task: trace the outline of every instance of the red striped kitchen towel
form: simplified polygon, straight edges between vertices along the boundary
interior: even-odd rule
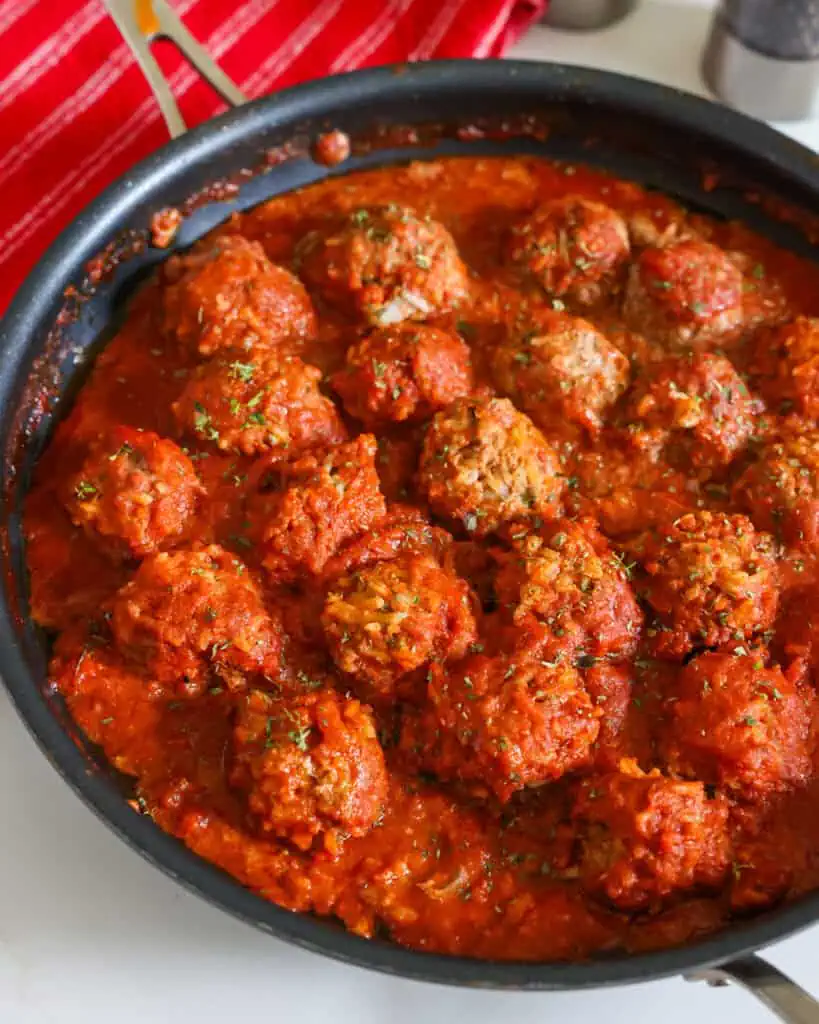
[[[28,270],[61,229],[107,184],[167,139],[166,129],[139,69],[99,0],[1,0],[0,13],[0,313],[4,310]],[[497,57],[542,13],[548,0],[170,0],[181,18],[249,97],[258,97],[276,88],[330,73],[396,61],[460,56]],[[223,106],[172,48],[159,44],[156,55],[169,77],[189,126],[216,114]]]

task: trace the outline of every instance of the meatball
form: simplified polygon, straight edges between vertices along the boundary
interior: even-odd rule
[[[744,654],[706,653],[690,662],[680,674],[675,699],[670,706],[670,721],[666,755],[670,768],[680,775],[699,778],[748,800],[757,800],[799,785],[810,775],[812,768],[808,745],[811,717],[805,699],[778,667],[765,668],[765,650]]]
[[[757,531],[745,516],[703,511],[686,513],[669,525],[648,532],[636,540],[631,549],[642,564],[643,576],[640,592],[657,614],[656,650],[659,654],[672,657],[683,656],[694,646],[720,646],[749,640],[772,625],[777,607],[777,588],[773,538]]]
[[[698,470],[712,471],[728,465],[745,446],[754,431],[755,416],[762,411],[760,403],[754,400],[729,360],[722,356],[708,353],[690,353],[666,359],[638,381],[626,411],[630,441],[637,449],[658,454],[662,451],[673,464]]]
[[[670,349],[688,346],[703,346],[720,340],[738,330],[742,323],[742,275],[721,249],[707,242],[689,238],[671,242],[663,246],[645,248],[632,265],[626,288],[623,313],[628,326],[646,336],[648,340]]]
[[[380,562],[339,578],[331,586],[325,604],[322,619],[331,654],[338,668],[356,680],[367,696],[385,700],[394,699],[396,685],[403,676],[428,664],[432,660],[460,659],[476,639],[476,628],[470,592],[465,582],[444,571],[431,555],[406,553],[392,560]]]
[[[405,320],[423,320],[432,314],[449,311],[465,297],[468,289],[467,273],[451,235],[441,224],[396,204],[353,211],[337,233],[328,236],[316,233],[307,236],[300,247],[301,276],[328,300],[375,326],[389,326]]]
[[[242,689],[245,674],[274,674],[278,671],[281,648],[281,629],[266,611],[259,591],[243,563],[217,545],[202,548],[161,553],[147,557],[131,580],[114,597],[110,624],[117,644],[126,655],[144,666],[160,683],[175,687],[181,696],[198,696],[206,687],[211,669],[233,688]]]
[[[509,264],[526,272],[550,295],[557,298],[568,298],[585,305],[594,303],[614,285],[618,271],[628,258],[630,247],[627,225],[618,213],[606,205],[577,196],[572,195],[545,202],[512,228],[506,243],[505,255]]]
[[[327,688],[288,703],[255,689],[240,699],[233,735],[233,754],[230,783],[246,795],[247,806],[261,832],[288,839],[301,849],[310,849],[316,836],[322,836],[325,848],[335,853],[340,836],[364,836],[378,820],[387,799],[388,780],[383,754],[370,710],[357,700],[343,697]]]
[[[591,748],[599,732],[601,714],[584,689],[578,672],[569,665],[548,666],[527,660],[519,664],[506,658],[475,655],[450,669],[435,663],[430,669],[426,707],[416,719],[408,717],[400,743],[407,755],[443,779],[459,779],[489,790],[504,802],[520,789],[553,781],[589,762]]]
[[[346,432],[332,401],[321,394],[318,384],[322,376],[321,371],[298,358],[273,352],[259,352],[247,358],[234,351],[213,359],[198,368],[173,406],[174,413],[182,428],[192,436],[221,450],[252,454],[272,450],[289,455],[310,446],[335,443],[344,440]]]
[[[166,284],[162,297],[161,324],[163,332],[184,348],[208,357],[223,348],[251,350],[280,345],[285,342],[297,343],[315,334],[316,326],[314,310],[304,286],[291,272],[270,262],[260,244],[236,235],[204,240],[187,253],[171,257],[164,268]]]
[[[816,547],[819,543],[819,430],[807,428],[802,432],[789,432],[781,439],[766,445],[760,451],[757,459],[738,480],[733,490],[734,501],[747,509],[757,526],[770,531],[790,544]]]
[[[353,441],[327,449],[310,452],[293,462],[275,466],[269,472],[258,466],[260,492],[249,502],[248,512],[251,528],[262,554],[262,564],[278,583],[294,579],[302,572],[317,575],[341,546],[370,528],[387,514],[375,466],[376,442],[372,436],[361,434]]]
[[[730,863],[727,825],[727,806],[723,797],[709,798],[702,782],[668,779],[655,770],[645,775],[633,762],[623,760],[620,771],[589,777],[579,785],[572,814],[581,831],[580,882],[586,891],[625,912],[659,908],[670,895],[694,888],[717,888],[723,883]]]
[[[492,353],[492,366],[495,380],[501,390],[512,398],[544,430],[567,421],[577,424],[596,434],[607,412],[628,387],[629,361],[605,336],[585,320],[549,310],[541,310],[524,329],[516,329]]]
[[[485,536],[507,520],[537,517],[552,518],[558,514],[565,484],[557,455],[536,427],[506,399],[474,397],[459,399],[434,417],[426,433],[419,468],[420,485],[432,506],[439,514],[461,523],[468,532],[478,537]]]
[[[819,319],[800,316],[786,324],[756,332],[752,371],[765,398],[781,413],[794,412],[814,420],[819,419]]]
[[[385,423],[423,420],[471,390],[472,380],[469,349],[459,337],[433,327],[412,323],[402,323],[389,328],[377,329],[348,349],[345,367],[333,377],[333,387],[341,397],[347,412],[371,428]]]
[[[204,490],[190,460],[176,444],[151,432],[123,426],[116,428],[92,449],[79,471],[67,479],[62,489],[62,500],[71,520],[114,557],[143,557],[175,542],[181,537],[197,509]]]
[[[500,568],[495,581],[495,591],[501,609],[519,626],[531,615],[547,627],[552,638],[551,653],[569,651],[576,655],[613,658],[626,657],[633,653],[638,642],[643,618],[622,562],[611,550],[592,522],[560,520],[543,528],[540,532],[520,537],[511,552],[499,554]]]

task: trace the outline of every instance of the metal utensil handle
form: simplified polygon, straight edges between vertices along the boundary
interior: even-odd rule
[[[172,42],[195,69],[229,105],[234,106],[243,104],[248,99],[207,53],[200,43],[194,38],[165,0],[102,0],[105,6],[134,55],[157,101],[172,138],[185,134],[187,128],[169,84],[151,51],[150,44],[156,39],[163,38]]]
[[[819,1024],[819,1002],[783,973],[759,956],[751,955],[744,958],[732,961],[688,976],[688,980],[703,981],[718,986],[731,982],[741,985],[774,1012],[784,1024]]]

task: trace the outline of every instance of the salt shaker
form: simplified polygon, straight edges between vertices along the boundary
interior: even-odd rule
[[[723,102],[759,119],[789,121],[811,117],[819,111],[819,0],[721,0],[713,22],[702,60],[702,71],[707,85]]]

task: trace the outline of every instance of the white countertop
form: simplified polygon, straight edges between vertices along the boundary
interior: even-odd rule
[[[236,1021],[332,1021],[336,1024],[424,1024],[467,1019],[473,1024],[558,1022],[623,1024],[716,1024],[730,1018],[748,1024],[771,1024],[772,1016],[743,992],[674,980],[602,992],[560,995],[469,992],[397,980],[341,965],[295,949],[236,922],[182,890],[121,843],[69,791],[36,748],[0,690],[0,1024],[176,1024]],[[626,21],[604,32],[578,36],[536,28],[515,48],[514,55],[610,68],[702,93],[697,64],[709,21],[708,5],[692,0],[644,0],[644,6]],[[770,959],[819,996],[819,928],[771,948]],[[819,121],[789,126],[787,132],[819,151]]]

